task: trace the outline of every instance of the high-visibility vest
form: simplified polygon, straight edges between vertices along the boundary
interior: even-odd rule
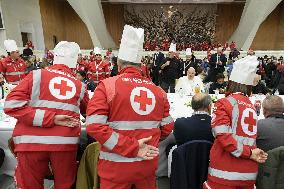
[[[233,94],[225,98],[221,99],[216,102],[212,116],[212,132],[216,138],[212,147],[210,155],[210,165],[208,171],[208,179],[214,182],[231,186],[254,185],[256,179],[258,167],[257,163],[249,158],[251,149],[256,148],[257,121],[257,117],[255,109],[248,97],[241,94]]]
[[[20,58],[16,61],[13,61],[9,55],[0,62],[0,74],[2,74],[7,82],[10,84],[14,84],[16,85],[28,74],[27,67],[26,63]]]
[[[148,79],[142,76],[141,71],[135,68],[127,68],[121,71],[120,75],[103,80],[97,87],[91,100],[88,105],[86,122],[87,126],[87,133],[93,137],[102,144],[98,169],[98,173],[100,177],[120,183],[142,179],[149,176],[154,176],[157,165],[158,158],[147,161],[137,157],[138,149],[138,139],[152,136],[152,140],[147,143],[151,145],[157,146],[161,135],[166,136],[173,130],[173,120],[169,114],[169,104],[166,95],[161,88],[157,87]]]
[[[63,151],[76,150],[79,138],[81,127],[76,127],[72,128],[54,125],[54,115],[68,115],[73,117],[79,119],[80,115],[80,106],[88,100],[88,96],[85,85],[70,74],[63,71],[52,69],[52,67],[47,69],[33,71],[19,85],[10,92],[6,99],[4,109],[5,113],[19,120],[18,121],[13,132],[13,138],[15,145],[15,151]]]

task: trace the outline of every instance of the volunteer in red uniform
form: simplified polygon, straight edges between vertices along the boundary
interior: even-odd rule
[[[82,71],[87,73],[88,64],[87,61],[84,60],[82,55],[81,52],[79,52],[78,57],[76,68],[77,71]]]
[[[148,79],[142,76],[140,67],[143,49],[144,34],[144,30],[140,28],[139,29],[126,25],[124,28],[118,56],[119,75],[106,79],[99,83],[89,104],[87,110],[87,133],[102,144],[98,166],[98,173],[100,177],[100,189],[131,189],[131,185],[136,185],[136,189],[155,189],[156,182],[155,171],[157,167],[158,159],[158,144],[161,136],[165,137],[173,130],[173,120],[169,114],[169,105],[166,93]]]
[[[215,140],[210,153],[210,163],[208,171],[208,180],[204,184],[204,189],[253,189],[258,171],[258,163],[263,163],[267,159],[267,155],[263,150],[256,148],[257,120],[257,115],[254,107],[249,98],[252,92],[252,87],[258,64],[257,58],[254,56],[248,56],[235,62],[234,65],[227,88],[227,93],[226,97],[217,101],[214,108],[212,116],[212,130],[215,137]]]
[[[83,83],[76,79],[75,75],[70,68],[75,68],[78,54],[79,46],[73,42],[61,42],[54,48],[54,65],[44,69],[33,71],[16,87],[10,92],[6,99],[4,109],[5,113],[17,119],[17,123],[13,132],[13,139],[18,163],[15,174],[16,182],[17,186],[22,189],[43,189],[44,179],[48,172],[50,161],[55,181],[55,188],[62,189],[70,189],[75,181],[77,171],[76,156],[80,132],[80,114],[85,112],[88,101],[88,94]]]
[[[110,66],[109,62],[103,60],[102,57],[101,49],[97,47],[95,47],[93,53],[94,51],[95,56],[95,60],[94,61],[89,63],[88,70],[88,78],[89,80],[93,80],[95,84],[97,84],[102,80],[109,77],[110,75],[110,70],[109,66]]]
[[[5,48],[8,54],[9,55],[2,60],[1,59],[0,66],[0,74],[2,74],[7,82],[10,84],[14,84],[17,85],[23,79],[24,79],[28,72],[26,63],[20,58],[20,54],[17,46],[15,41],[13,40],[5,40],[4,43]]]

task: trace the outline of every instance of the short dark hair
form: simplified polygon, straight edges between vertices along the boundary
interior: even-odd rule
[[[128,66],[139,67],[140,69],[141,65],[142,64],[136,63],[135,63],[128,61],[123,60],[118,58],[118,61],[117,62],[121,63],[123,66],[124,67]]]
[[[219,79],[224,79],[225,77],[223,73],[218,73],[216,76],[216,81]]]
[[[196,110],[204,109],[208,108],[212,103],[211,96],[207,94],[196,94],[198,95],[194,95],[192,99],[191,105],[193,110],[198,111]]]
[[[86,78],[86,72],[82,71],[77,71],[75,72],[79,74],[84,78]]]
[[[247,96],[250,96],[252,93],[252,85],[247,85],[238,83],[233,81],[229,81],[226,89],[226,96],[231,95],[229,94],[240,92]]]

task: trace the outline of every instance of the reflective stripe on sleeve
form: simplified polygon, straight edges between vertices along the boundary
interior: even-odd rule
[[[112,135],[110,137],[103,145],[104,146],[110,150],[112,150],[118,142],[119,134],[115,132],[112,132]]]
[[[95,115],[87,116],[86,121],[86,125],[95,124],[106,124],[108,119],[108,116],[104,115],[100,115],[96,114]]]
[[[230,126],[226,125],[217,125],[219,126],[214,126],[216,127],[212,128],[213,135],[216,136],[219,134],[230,133],[232,133],[232,130]]]
[[[7,82],[10,84],[14,84],[15,85],[19,84],[20,81],[15,81],[13,82]]]
[[[24,107],[28,102],[29,101],[14,100],[6,100],[4,104],[4,108],[17,108]]]
[[[253,138],[246,137],[235,135],[232,136],[238,141],[236,142],[239,142],[244,145],[253,146],[254,146],[256,142],[257,141]]]
[[[232,155],[236,157],[240,157],[242,155],[243,151],[243,144],[237,141],[237,149],[235,151],[231,152]]]
[[[26,72],[6,72],[5,75],[16,76],[14,75],[19,75],[26,74]]]
[[[163,118],[161,122],[161,126],[162,126],[172,123],[174,121],[172,117],[170,116]]]
[[[13,137],[14,143],[17,144],[31,143],[34,144],[76,144],[79,142],[79,138],[77,137],[71,137],[53,136],[40,136],[22,135],[24,136],[19,136]]]
[[[45,110],[43,110],[37,109],[35,113],[34,119],[33,122],[33,126],[35,126],[42,127],[43,125],[42,126],[45,113]]]
[[[231,172],[225,171],[216,169],[209,167],[208,172],[209,175],[223,179],[228,180],[232,180],[230,181],[237,180],[245,181],[252,180],[256,180],[257,173],[247,173]]]
[[[31,101],[30,101],[29,105],[33,107],[40,107],[51,108],[63,110],[70,111],[72,111],[76,113],[79,113],[80,111],[79,107],[71,104],[59,102],[50,101],[46,100],[33,100]]]
[[[143,159],[141,158],[129,158],[122,156],[121,156],[117,154],[106,152],[101,151],[100,154],[99,158],[105,160],[115,162],[132,162],[143,161]]]
[[[159,128],[160,124],[161,124],[160,121],[116,121],[112,122],[109,122],[109,126],[114,129],[123,130],[128,130],[145,129],[150,129]]]

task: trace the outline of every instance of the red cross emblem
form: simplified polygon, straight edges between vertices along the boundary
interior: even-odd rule
[[[149,89],[145,87],[136,87],[131,91],[130,98],[130,104],[134,111],[136,113],[140,115],[147,115],[151,113],[154,109],[156,104],[156,98],[153,92]]]
[[[257,116],[255,110],[251,108],[246,108],[243,112],[241,120],[241,124],[243,132],[248,135],[251,136],[256,135],[257,130],[256,126],[257,122]]]
[[[59,89],[60,91],[60,95],[66,96],[67,91],[68,92],[71,92],[72,91],[72,87],[71,87],[67,85],[67,81],[63,80],[62,79],[60,84],[56,83],[54,83],[54,89]]]
[[[140,96],[136,95],[134,98],[134,102],[136,102],[140,104],[140,110],[146,111],[146,106],[148,105],[152,105],[152,98],[148,98],[147,96],[147,92],[146,91],[142,91],[141,89],[140,94]]]
[[[248,129],[251,133],[252,132],[254,131],[253,127],[256,125],[256,121],[258,120],[254,119],[253,112],[250,111],[249,113],[249,117],[245,117],[244,122],[246,124],[248,124]]]

